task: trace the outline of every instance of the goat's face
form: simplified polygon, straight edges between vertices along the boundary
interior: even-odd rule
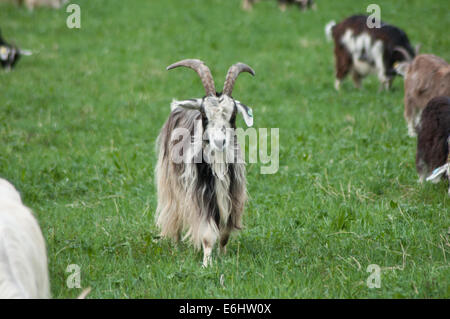
[[[202,119],[206,138],[209,142],[211,147],[218,151],[222,151],[232,142],[233,133],[231,129],[235,128],[236,115],[238,112],[242,114],[247,125],[252,127],[253,123],[252,110],[248,107],[231,97],[231,93],[237,76],[242,72],[248,72],[254,75],[254,71],[246,65],[241,63],[236,64],[230,67],[224,87],[224,92],[220,94],[215,93],[214,84],[209,69],[200,60],[183,60],[168,67],[168,69],[174,68],[180,66],[184,66],[192,68],[197,71],[201,78],[206,91],[206,96],[201,99],[193,99],[182,101],[174,101],[172,104],[172,110],[176,107],[181,107],[198,110],[202,115]]]
[[[415,46],[415,55],[411,55],[405,48],[398,46],[394,48],[394,52],[395,51],[399,52],[402,56],[401,60],[394,63],[393,67],[395,72],[399,75],[405,78],[410,66],[415,58],[415,56],[419,55],[419,53],[421,45],[420,44]]]
[[[193,99],[181,101],[172,101],[172,108],[181,107],[188,109],[192,109],[200,111],[205,132],[204,138],[209,141],[212,148],[218,151],[223,151],[226,146],[230,145],[230,141],[232,140],[232,131],[235,127],[236,115],[238,113],[242,114],[245,122],[249,127],[253,125],[253,117],[251,108],[232,98],[224,94],[216,96],[207,96],[201,99]]]
[[[202,109],[203,116],[206,121],[206,134],[211,146],[217,151],[221,151],[230,143],[230,128],[234,127],[234,122],[236,110],[235,103],[233,99],[225,95],[218,97],[206,97],[203,101],[203,111]]]

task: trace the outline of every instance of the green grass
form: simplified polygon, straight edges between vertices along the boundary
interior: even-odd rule
[[[72,31],[65,26],[67,12],[42,9],[31,12],[0,3],[0,26],[6,39],[12,39],[22,47],[36,52],[32,57],[24,57],[11,74],[0,73],[0,176],[10,180],[21,192],[25,203],[35,211],[47,242],[52,293],[54,298],[74,298],[81,290],[66,288],[66,266],[77,263],[81,268],[82,287],[91,286],[94,298],[450,298],[450,221],[447,183],[419,185],[415,168],[415,139],[409,138],[403,116],[403,86],[401,78],[396,80],[392,91],[379,94],[377,78],[366,78],[362,91],[355,90],[348,79],[340,93],[334,91],[332,44],[325,41],[324,26],[331,19],[340,20],[354,13],[364,12],[372,1],[336,0],[317,0],[319,10],[300,13],[295,7],[280,13],[274,1],[259,2],[250,13],[240,10],[240,0],[169,0],[161,1],[79,0],[82,12],[82,29]],[[245,229],[231,239],[226,257],[216,257],[214,267],[201,269],[202,255],[185,242],[178,246],[168,241],[158,241],[153,219],[156,203],[154,176],[156,136],[168,116],[170,99],[202,97],[201,82],[192,70],[165,72],[166,65],[184,58],[200,58],[210,65],[218,87],[222,84],[228,67],[239,60],[256,69],[256,77],[240,76],[234,92],[235,98],[253,107],[256,128],[280,127],[280,170],[275,175],[260,175],[260,164],[248,165],[248,188],[251,198],[244,214]],[[406,30],[413,44],[422,43],[422,52],[431,52],[450,61],[450,13],[448,0],[425,2],[421,0],[395,1],[379,0],[383,19]],[[366,287],[368,264],[378,264],[382,269],[380,290]]]

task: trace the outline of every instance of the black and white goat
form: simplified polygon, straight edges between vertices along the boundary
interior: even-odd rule
[[[450,97],[442,96],[431,99],[421,114],[421,119],[416,129],[418,132],[416,160],[416,166],[421,182],[427,177],[427,181],[438,182],[445,174],[450,179]],[[449,196],[450,194],[450,186],[449,188]]]
[[[236,79],[241,72],[255,73],[250,67],[240,62],[231,66],[228,72],[222,93],[216,92],[213,78],[209,69],[201,60],[187,59],[168,66],[168,70],[183,66],[195,70],[201,79],[207,95],[202,98],[171,102],[172,111],[160,133],[157,141],[159,154],[155,171],[158,196],[158,203],[156,213],[156,223],[161,231],[161,236],[171,238],[177,241],[181,238],[182,232],[187,231],[183,239],[189,238],[198,250],[203,245],[203,266],[207,267],[211,262],[211,254],[215,243],[219,238],[221,249],[224,253],[231,231],[241,229],[242,225],[241,219],[247,198],[245,170],[245,166],[235,133],[237,113],[241,113],[247,125],[252,127],[253,121],[251,109],[233,98],[232,92]],[[186,147],[181,151],[186,158],[181,162],[174,159],[179,155],[179,142],[177,133],[180,129],[188,132]],[[202,140],[192,143],[190,138],[194,135],[200,136]],[[205,158],[201,159],[202,153]]]
[[[394,26],[381,22],[379,27],[370,28],[367,24],[369,17],[364,15],[356,15],[348,18],[337,24],[333,21],[327,24],[325,28],[326,35],[329,40],[334,40],[335,47],[334,49],[336,73],[335,88],[339,90],[342,80],[351,72],[355,86],[359,89],[363,78],[371,73],[376,73],[381,84],[380,90],[384,89],[388,90],[392,84],[393,79],[396,74],[394,68],[394,64],[405,60],[405,56],[396,49],[399,48],[404,48],[413,58],[416,53],[412,47],[405,32]]]
[[[8,43],[2,38],[1,31],[0,32],[0,63],[1,65],[7,72],[11,70],[16,64],[22,55],[27,56],[32,55],[31,51],[25,50],[21,50],[16,46]]]

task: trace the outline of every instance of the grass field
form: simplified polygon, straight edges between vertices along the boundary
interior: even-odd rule
[[[240,10],[240,0],[126,0],[80,0],[82,29],[67,29],[65,10],[38,9],[33,12],[0,2],[0,27],[5,38],[35,52],[33,56],[23,58],[12,73],[0,72],[0,176],[9,180],[19,189],[26,204],[34,210],[47,241],[52,294],[56,298],[74,298],[81,290],[66,287],[68,264],[80,265],[82,287],[92,286],[91,298],[450,298],[450,199],[447,194],[448,183],[420,185],[415,169],[416,140],[408,137],[403,114],[403,82],[397,77],[392,91],[379,94],[377,77],[367,78],[361,91],[355,90],[349,79],[338,94],[333,88],[334,76],[332,44],[325,41],[324,24],[333,19],[338,21],[354,13],[363,13],[372,1],[336,0],[317,0],[318,10],[301,13],[295,7],[280,13],[274,0],[258,3],[250,13]],[[248,164],[248,188],[251,198],[244,214],[245,229],[231,239],[226,257],[215,256],[215,264],[209,269],[201,269],[202,255],[186,243],[178,245],[157,238],[158,233],[153,220],[156,204],[154,177],[156,136],[169,114],[171,98],[187,99],[203,96],[204,92],[199,79],[192,70],[165,71],[165,66],[184,58],[200,58],[210,65],[218,87],[222,85],[228,66],[240,60],[256,69],[256,77],[242,75],[236,85],[233,96],[253,108],[256,128],[280,128],[280,170],[274,175],[260,175],[260,164]],[[378,0],[383,20],[404,28],[413,44],[422,43],[422,52],[437,54],[450,62],[450,8],[447,0]],[[368,289],[366,283],[370,263],[381,266],[381,288]],[[245,127],[241,117],[237,125]]]

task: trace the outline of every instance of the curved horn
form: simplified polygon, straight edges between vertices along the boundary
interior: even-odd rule
[[[229,68],[224,85],[223,94],[229,95],[230,97],[233,90],[235,82],[239,74],[243,72],[247,72],[253,75],[251,76],[255,76],[255,71],[249,66],[243,63],[236,63]]]
[[[203,61],[196,59],[185,59],[170,65],[165,69],[170,70],[182,66],[190,68],[197,72],[201,79],[203,85],[205,89],[207,96],[212,95],[216,95],[215,84],[214,86],[214,81],[209,68],[205,65]]]
[[[397,46],[394,49],[394,51],[397,51],[401,53],[409,63],[411,60],[412,62],[413,58],[409,52],[405,49],[403,47]]]

